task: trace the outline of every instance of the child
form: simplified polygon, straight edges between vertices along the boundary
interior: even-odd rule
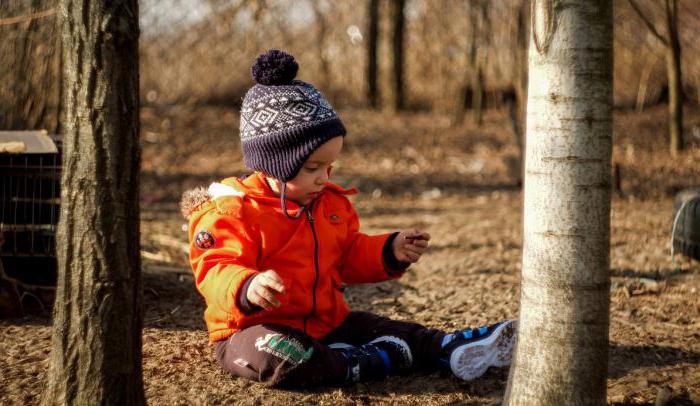
[[[190,258],[197,287],[206,300],[205,318],[218,361],[229,373],[275,386],[298,387],[340,384],[377,379],[414,370],[450,369],[457,377],[467,380],[481,376],[489,366],[509,365],[516,330],[513,320],[450,334],[409,322],[397,321],[369,313],[350,311],[343,295],[343,284],[380,282],[401,277],[411,263],[417,262],[428,246],[430,235],[417,229],[373,236],[360,233],[358,216],[346,196],[356,192],[328,182],[332,166],[341,151],[346,130],[333,108],[313,86],[294,78],[299,67],[291,55],[273,49],[257,59],[251,71],[257,83],[247,92],[241,110],[240,131],[244,162],[255,173],[243,179],[230,178],[184,195],[183,212],[189,218]]]

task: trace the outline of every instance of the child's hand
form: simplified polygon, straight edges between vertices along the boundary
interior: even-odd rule
[[[249,302],[259,306],[266,310],[279,306],[280,302],[276,297],[276,293],[284,294],[285,288],[283,282],[279,275],[274,270],[268,270],[253,277],[246,294]]]
[[[401,231],[393,241],[393,248],[396,259],[401,262],[415,263],[419,260],[421,256],[427,248],[430,237],[428,233],[417,230],[411,230],[409,231]]]

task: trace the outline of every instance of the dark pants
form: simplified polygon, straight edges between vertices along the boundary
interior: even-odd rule
[[[289,387],[305,387],[321,385],[340,385],[344,383],[348,374],[348,361],[341,351],[327,346],[334,343],[344,343],[356,346],[365,344],[381,336],[393,336],[404,340],[410,348],[413,355],[413,371],[428,371],[436,367],[444,332],[414,323],[395,320],[365,312],[351,312],[341,326],[334,330],[322,340],[315,340],[298,330],[280,325],[267,324],[252,326],[236,333],[230,337],[215,344],[216,357],[225,370],[234,375],[258,381],[270,386]]]

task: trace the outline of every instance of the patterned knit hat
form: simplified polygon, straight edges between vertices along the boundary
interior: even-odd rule
[[[252,68],[252,75],[257,84],[248,91],[243,101],[240,122],[240,133],[245,165],[250,169],[264,172],[284,182],[291,180],[297,175],[306,160],[316,148],[335,136],[345,136],[346,129],[331,106],[311,84],[294,79],[298,70],[298,66],[293,56],[282,51],[273,49],[258,57]]]

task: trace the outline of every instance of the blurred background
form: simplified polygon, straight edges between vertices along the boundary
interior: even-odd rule
[[[264,403],[319,403],[322,398],[335,404],[349,397],[365,404],[366,394],[352,390],[310,396],[247,387],[241,380],[224,379],[210,360],[202,318],[203,302],[195,289],[187,258],[188,244],[178,202],[183,191],[246,172],[240,150],[238,127],[240,101],[252,83],[250,68],[256,56],[273,47],[293,53],[300,66],[298,78],[316,85],[335,107],[349,131],[331,180],[360,190],[353,200],[363,220],[363,230],[370,234],[417,227],[432,233],[431,250],[400,282],[351,288],[346,292],[353,308],[416,321],[447,330],[516,316],[522,242],[522,158],[530,0],[140,0],[141,193],[141,251],[144,285],[144,374],[149,402],[156,404],[227,404],[249,398]],[[614,0],[614,61],[613,196],[611,227],[611,359],[609,404],[652,404],[662,384],[687,404],[700,404],[699,273],[696,261],[668,256],[677,192],[700,185],[700,0]],[[61,44],[57,0],[0,0],[0,130],[45,130],[50,134],[61,134]],[[32,404],[38,401],[47,364],[51,299],[37,300],[42,316],[17,324],[0,324],[0,339],[10,351],[0,361],[9,386],[0,388],[0,403]],[[469,385],[429,376],[381,384],[371,397],[392,403],[497,404],[507,377],[504,371]],[[58,211],[57,189],[43,202],[49,207],[50,225],[17,224],[21,207],[27,223],[34,222],[34,200],[7,197],[22,193],[35,199],[31,186],[46,178],[58,183],[59,157],[52,154],[48,172],[30,172],[35,158],[0,154],[13,168],[1,165],[3,206],[1,226],[46,233],[52,243]],[[18,287],[25,311],[42,292],[36,285],[54,283],[55,269],[42,265],[11,266],[4,256],[7,273],[25,282]],[[682,148],[671,151],[669,99],[682,101]],[[669,71],[681,82],[669,89]],[[18,255],[7,242],[2,255]],[[695,189],[695,207],[700,207],[700,189]],[[53,244],[47,254],[54,261]]]
[[[417,0],[395,1],[265,0],[144,0],[140,2],[141,40],[141,97],[144,106],[185,105],[214,105],[237,106],[251,82],[249,68],[255,56],[271,47],[285,49],[294,54],[301,66],[299,77],[316,84],[339,108],[393,105],[393,90],[397,19],[402,19],[403,61],[403,107],[412,110],[450,112],[457,108],[463,92],[471,95],[472,70],[481,70],[486,106],[498,106],[509,100],[521,84],[522,64],[520,59],[527,38],[529,1],[517,0]],[[57,2],[53,0],[3,0],[0,8],[0,129],[57,129],[60,106],[60,37],[57,25]],[[628,0],[615,0],[615,107],[641,109],[663,103],[667,98],[665,48],[635,12]],[[678,1],[678,32],[682,54],[683,87],[687,102],[696,104],[700,95],[700,8],[697,0]],[[637,5],[663,36],[667,35],[663,2],[652,0],[636,0]],[[376,103],[368,92],[368,66],[371,47],[376,47]]]

